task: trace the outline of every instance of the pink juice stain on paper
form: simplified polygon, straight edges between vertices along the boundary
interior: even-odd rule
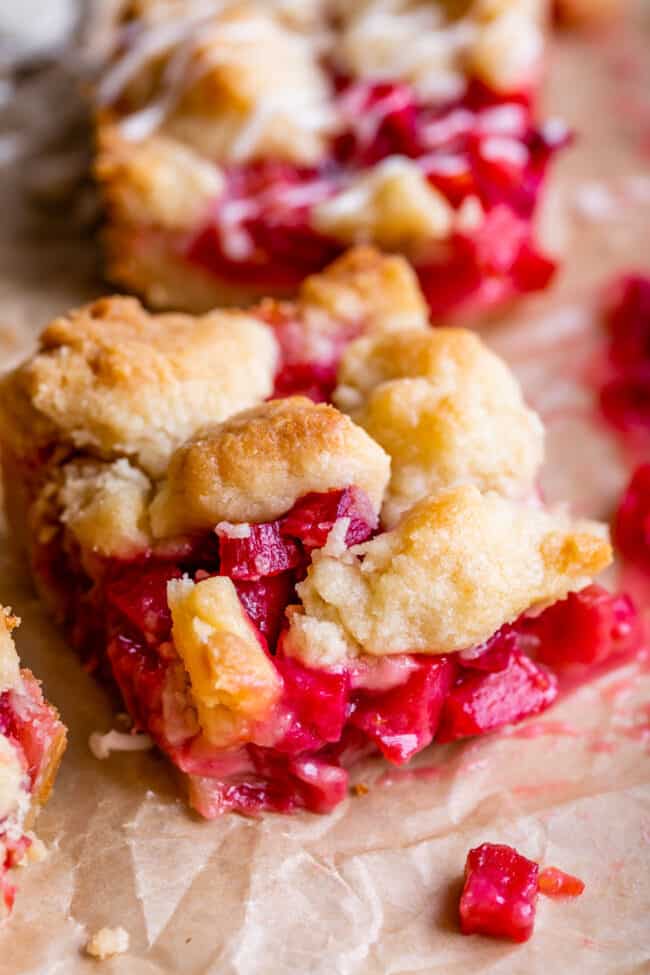
[[[512,737],[526,739],[535,739],[548,736],[577,738],[583,737],[584,732],[568,723],[560,721],[542,721],[533,723],[520,727],[514,728],[505,733],[508,737]]]

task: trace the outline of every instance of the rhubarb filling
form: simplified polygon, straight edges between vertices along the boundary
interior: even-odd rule
[[[438,232],[421,235],[417,247],[405,243],[433,315],[444,315],[460,309],[486,307],[516,295],[544,288],[552,276],[555,264],[535,244],[532,222],[550,159],[568,140],[567,130],[557,124],[537,125],[527,94],[498,94],[474,82],[460,99],[444,106],[425,104],[406,83],[364,82],[336,79],[337,117],[348,120],[332,138],[323,162],[310,168],[283,161],[256,161],[234,164],[224,168],[224,187],[193,234],[176,237],[171,244],[178,257],[223,280],[270,292],[287,292],[338,256],[351,241],[378,240],[382,230],[364,232],[361,211],[357,235],[340,237],[338,212],[352,211],[363,194],[363,177],[376,181],[377,167],[412,162],[412,172],[437,194],[442,221]],[[388,250],[403,250],[399,240],[382,242]]]
[[[7,910],[12,908],[16,889],[11,879],[11,871],[24,857],[33,841],[27,831],[36,811],[35,804],[44,802],[51,786],[51,778],[56,768],[65,740],[64,730],[56,712],[44,699],[38,682],[28,670],[22,670],[16,684],[0,692],[0,895]]]
[[[352,485],[344,489],[304,495],[278,520],[256,524],[219,523],[210,534],[159,543],[134,560],[80,556],[55,538],[37,547],[35,571],[47,591],[58,574],[66,576],[68,628],[89,669],[116,688],[138,731],[147,732],[187,779],[192,806],[208,819],[230,809],[251,815],[260,811],[331,810],[348,794],[348,767],[361,756],[380,754],[399,766],[433,742],[444,743],[491,732],[549,708],[556,698],[566,674],[589,674],[593,665],[619,659],[639,646],[638,620],[630,602],[593,585],[542,611],[501,627],[485,644],[465,651],[440,655],[400,653],[373,659],[361,655],[330,667],[311,666],[291,653],[286,638],[298,584],[305,578],[314,552],[334,542],[347,549],[382,534],[373,505],[362,490]],[[216,665],[206,657],[191,660],[176,610],[185,592],[217,580],[221,600],[232,585],[241,610],[237,645],[222,641]],[[256,662],[247,677],[230,667],[243,646],[253,647]],[[199,707],[198,690],[212,665],[210,693],[219,685],[219,707],[206,695]],[[193,621],[189,641],[204,640],[211,630],[207,615]],[[261,712],[252,708],[262,685],[272,690]],[[233,710],[247,719],[233,730]]]

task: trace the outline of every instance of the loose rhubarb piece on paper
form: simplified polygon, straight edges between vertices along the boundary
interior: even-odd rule
[[[465,882],[460,901],[460,921],[462,934],[479,934],[521,942],[527,941],[533,933],[538,889],[538,864],[524,857],[513,848],[506,845],[485,843],[469,852],[465,869]]]

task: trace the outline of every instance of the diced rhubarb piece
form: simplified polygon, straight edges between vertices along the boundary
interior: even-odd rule
[[[292,598],[294,582],[291,572],[285,572],[255,580],[234,579],[234,584],[241,602],[248,615],[265,639],[269,648],[273,652],[282,626],[285,619],[285,610]]]
[[[226,188],[206,222],[188,245],[187,260],[234,282],[256,283],[268,289],[295,289],[306,276],[330,263],[340,253],[340,245],[315,231],[309,220],[310,205],[323,197],[322,184],[318,171],[275,160],[261,160],[228,168],[226,175]],[[233,224],[232,213],[242,210],[242,217]],[[239,252],[242,248],[251,255],[246,261]]]
[[[233,534],[231,530],[225,527],[216,527],[219,540],[221,574],[240,580],[257,580],[263,577],[274,576],[301,565],[304,560],[303,554],[293,540],[282,536],[279,521],[247,525],[248,534],[242,536]]]
[[[538,884],[539,892],[550,897],[578,897],[584,892],[585,886],[584,882],[578,878],[568,874],[555,867],[546,867],[539,873]]]
[[[323,547],[330,532],[337,520],[344,518],[350,519],[344,540],[348,546],[361,543],[371,536],[377,525],[377,516],[365,491],[353,486],[342,490],[320,493],[310,493],[301,498],[281,521],[281,532],[283,536],[299,539],[307,551]]]
[[[625,276],[615,282],[610,294],[605,316],[605,321],[610,337],[609,357],[612,363],[619,368],[635,370],[642,362],[650,363],[650,277],[634,274]]]
[[[462,933],[466,935],[479,934],[521,942],[527,941],[533,932],[538,891],[538,864],[524,857],[508,845],[485,843],[469,852],[466,863],[464,888],[460,900],[460,921]]]
[[[534,657],[558,672],[569,669],[598,666],[610,658],[629,653],[639,648],[643,638],[643,629],[639,615],[630,597],[625,594],[614,595],[599,585],[592,585],[545,609],[538,617],[521,619],[517,625],[527,638],[534,638]]]
[[[431,743],[436,732],[445,700],[451,689],[456,675],[456,662],[450,657],[417,657],[418,667],[409,675],[404,683],[381,693],[360,693],[354,704],[350,722],[365,733],[377,746],[388,760],[399,765],[409,761],[413,756]]]
[[[333,672],[308,668],[297,660],[280,654],[274,660],[284,682],[283,705],[291,715],[291,723],[282,741],[276,745],[278,749],[292,753],[317,750],[327,743],[339,741],[348,713],[348,702],[350,690],[350,678],[347,672]]]
[[[496,672],[504,670],[510,663],[514,652],[519,648],[519,634],[510,626],[506,624],[484,643],[472,649],[471,653],[466,652],[458,654],[458,662],[465,669],[489,672]]]
[[[296,395],[303,395],[315,402],[328,402],[335,387],[338,361],[324,363],[318,362],[306,362],[288,363],[281,368],[275,377],[274,392],[274,397],[279,398]]]
[[[418,115],[413,90],[406,84],[381,81],[373,83],[361,81],[345,87],[339,100],[339,114],[350,119],[350,126],[334,140],[333,153],[338,162],[362,166],[371,166],[390,155],[417,156],[421,150],[418,134]]]
[[[289,770],[300,784],[301,806],[314,812],[327,813],[333,810],[346,796],[348,789],[348,774],[346,770],[335,765],[330,764],[319,757],[306,755],[297,757],[289,763]]]
[[[159,564],[150,566],[145,562],[120,568],[107,582],[105,590],[106,601],[109,606],[120,611],[145,638],[150,643],[156,643],[168,638],[171,630],[171,615],[167,602],[167,584],[170,579],[177,579],[181,577],[181,571],[173,564]]]
[[[246,750],[246,766],[240,773],[222,774],[216,777],[189,775],[191,805],[205,818],[212,819],[229,810],[251,815],[266,811],[289,813],[302,809],[323,813],[331,811],[346,797],[348,784],[348,774],[345,770],[318,757],[301,757],[294,759],[265,748],[250,745]]]
[[[646,573],[650,573],[650,462],[637,468],[621,500],[614,523],[614,541],[621,555]]]
[[[603,385],[600,391],[600,405],[603,415],[610,424],[622,432],[632,434],[650,434],[650,362],[646,362],[628,370]]]
[[[111,666],[113,676],[120,690],[129,714],[133,720],[135,729],[152,732],[152,719],[162,713],[162,698],[165,676],[166,664],[160,656],[143,645],[122,635],[116,635],[108,644],[107,653]]]
[[[501,671],[473,674],[461,677],[460,682],[450,692],[444,704],[440,725],[435,739],[439,742],[449,742],[462,738],[489,732],[537,713],[549,707],[556,698],[558,691],[556,677],[521,652],[514,652],[507,666]]]

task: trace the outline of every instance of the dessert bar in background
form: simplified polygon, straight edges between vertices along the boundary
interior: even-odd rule
[[[546,0],[438,2],[431,0],[279,2],[171,3],[164,0],[137,0],[117,5],[112,40],[97,90],[95,171],[106,207],[105,250],[110,280],[143,296],[150,306],[202,312],[217,305],[246,303],[260,296],[291,294],[306,276],[320,270],[351,244],[368,243],[406,256],[416,269],[427,303],[435,315],[477,310],[548,285],[555,265],[536,243],[533,222],[551,156],[567,142],[568,132],[557,120],[545,124],[537,119],[537,92],[544,65]]]

